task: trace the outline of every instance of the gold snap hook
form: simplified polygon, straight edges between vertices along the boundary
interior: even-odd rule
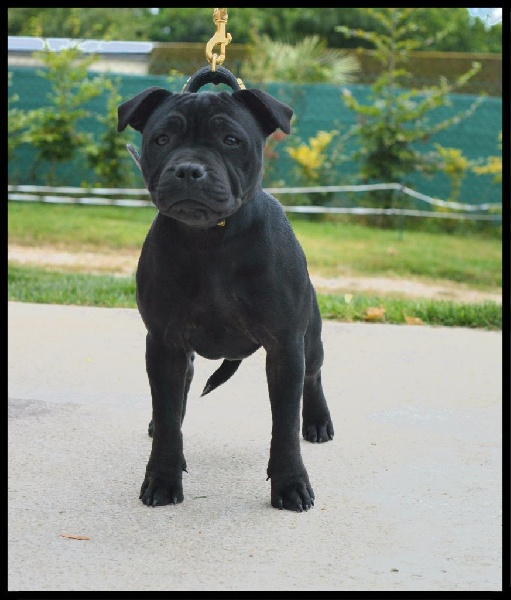
[[[213,16],[213,20],[217,28],[217,30],[206,46],[206,57],[212,68],[212,71],[215,72],[216,66],[220,66],[224,62],[225,58],[226,46],[231,42],[232,38],[231,34],[226,32],[225,30],[228,17],[226,8],[214,8]],[[213,53],[214,46],[220,46],[220,54]]]

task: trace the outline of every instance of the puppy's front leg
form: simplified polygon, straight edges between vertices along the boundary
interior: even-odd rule
[[[141,488],[140,499],[146,504],[151,506],[181,503],[183,500],[182,471],[187,469],[183,451],[183,443],[181,427],[188,366],[190,362],[190,356],[181,348],[170,346],[148,333],[146,339],[146,366],[152,395],[153,437],[151,454],[146,469],[145,478]]]
[[[267,347],[266,368],[273,421],[269,463],[267,472],[271,482],[271,505],[276,508],[298,511],[308,510],[314,503],[314,494],[300,453],[300,403],[303,389],[304,373],[304,340],[303,335],[292,334],[285,340],[280,339]]]

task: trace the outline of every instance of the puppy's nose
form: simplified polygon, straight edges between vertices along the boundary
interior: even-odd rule
[[[203,166],[196,163],[186,162],[180,164],[176,166],[174,173],[177,178],[184,179],[199,179],[205,176],[206,172]]]

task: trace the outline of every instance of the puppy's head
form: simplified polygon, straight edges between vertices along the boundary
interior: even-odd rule
[[[252,89],[233,92],[172,93],[162,88],[151,87],[118,107],[118,131],[123,131],[128,125],[142,133],[142,153],[140,164],[143,176],[154,203],[163,214],[194,227],[211,227],[235,213],[244,204],[250,201],[261,184],[263,165],[262,157],[265,139],[278,128],[289,134],[292,109],[261,90]]]

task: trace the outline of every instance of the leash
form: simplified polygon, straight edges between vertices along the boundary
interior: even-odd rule
[[[213,15],[213,20],[217,28],[217,30],[206,46],[206,58],[211,65],[211,69],[214,73],[217,65],[221,66],[225,59],[226,46],[233,40],[231,34],[225,31],[228,16],[226,8],[214,8]],[[220,54],[213,53],[213,50],[216,45],[220,46]]]
[[[206,45],[205,55],[210,65],[201,68],[188,78],[182,89],[181,93],[197,93],[200,88],[205,85],[211,83],[214,85],[224,84],[230,87],[234,91],[238,91],[246,88],[242,80],[238,78],[229,70],[221,66],[226,57],[226,47],[232,40],[231,34],[225,32],[228,16],[226,8],[213,8],[213,20],[216,26],[216,31]],[[133,145],[129,143],[126,146],[127,151],[140,171],[142,170],[140,162],[141,158],[139,153]],[[225,219],[216,224],[221,227],[225,226]],[[216,46],[220,47],[219,55],[213,51]]]
[[[217,29],[215,33],[207,43],[205,52],[207,60],[210,64],[210,68],[204,67],[200,69],[188,79],[183,87],[182,92],[186,92],[195,93],[204,85],[211,83],[215,85],[226,84],[235,91],[242,89],[246,89],[241,79],[236,77],[227,69],[221,66],[225,59],[226,47],[232,40],[231,34],[225,31],[228,16],[226,8],[214,8],[213,19]],[[213,50],[217,45],[220,46],[220,54],[214,53]]]

